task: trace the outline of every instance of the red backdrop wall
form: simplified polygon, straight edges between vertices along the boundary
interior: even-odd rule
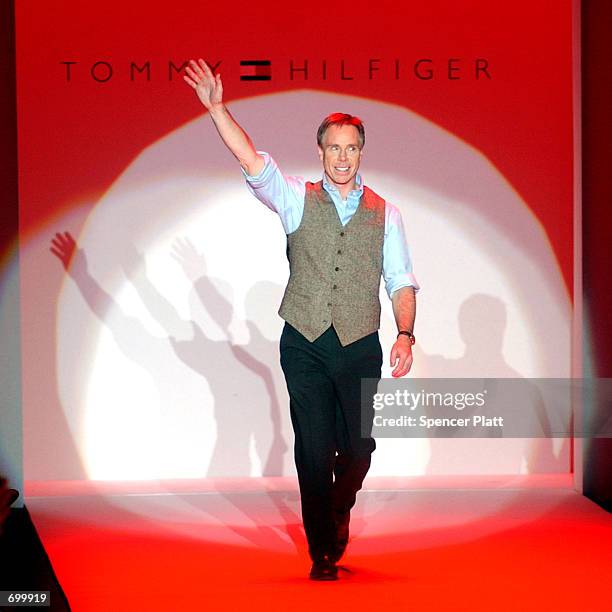
[[[220,67],[229,100],[282,90],[306,87],[367,97],[405,106],[442,126],[476,147],[496,165],[541,221],[549,237],[569,290],[572,283],[572,108],[571,1],[520,0],[499,4],[478,0],[460,2],[356,2],[340,5],[315,0],[289,10],[273,3],[261,5],[187,2],[156,9],[148,2],[90,4],[74,2],[17,5],[17,32],[21,213],[21,226],[24,236],[66,207],[101,194],[141,148],[203,111],[175,71],[169,78],[169,61],[178,66],[188,58],[201,56]],[[257,82],[240,81],[240,60],[270,59],[272,80]],[[418,59],[431,59],[432,79],[417,79],[412,68]],[[475,78],[474,59],[486,59],[491,78]],[[309,77],[298,71],[291,80],[289,66],[302,67],[308,60]],[[145,72],[130,73],[131,62],[141,67],[149,61],[149,81]],[[458,70],[448,79],[448,58]],[[322,60],[327,63],[327,79],[323,78]],[[369,75],[370,59],[378,70]],[[397,79],[395,60],[400,61]]]

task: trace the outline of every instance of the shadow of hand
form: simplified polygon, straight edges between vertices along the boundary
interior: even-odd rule
[[[62,233],[56,233],[54,238],[52,238],[50,250],[61,262],[65,270],[73,276],[79,275],[87,272],[87,262],[85,254],[83,250],[77,248],[76,242],[70,233],[66,231]]]
[[[206,272],[206,261],[204,255],[198,252],[193,243],[187,238],[178,238],[173,242],[171,255],[179,263],[188,279],[193,282],[205,276]]]

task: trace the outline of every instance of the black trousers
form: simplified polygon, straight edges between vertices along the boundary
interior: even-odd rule
[[[367,430],[368,436],[362,438],[361,389],[361,378],[381,379],[382,351],[377,331],[343,348],[332,326],[312,343],[286,322],[280,340],[280,356],[290,398],[290,413],[295,436],[294,454],[301,497],[302,516],[311,558],[316,560],[331,552],[335,538],[335,517],[351,510],[370,466],[371,454],[376,448],[375,440],[370,436],[373,410],[369,407],[365,417],[370,424]]]

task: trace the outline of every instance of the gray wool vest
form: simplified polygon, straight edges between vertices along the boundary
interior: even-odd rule
[[[307,182],[302,220],[297,230],[287,235],[287,254],[290,266],[290,276],[278,314],[311,342],[333,325],[343,347],[377,330],[380,325],[380,309],[379,291],[382,268],[385,219],[385,201],[365,186],[357,209],[350,221],[343,227],[332,200],[320,182],[315,183]]]

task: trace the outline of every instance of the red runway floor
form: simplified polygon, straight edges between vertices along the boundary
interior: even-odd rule
[[[29,483],[26,504],[74,611],[228,610],[370,610],[374,609],[474,611],[483,610],[593,611],[608,610],[612,572],[612,517],[572,489],[569,475],[528,478],[483,478],[387,480],[369,479],[367,490],[360,492],[351,523],[352,537],[338,582],[318,583],[307,580],[309,562],[299,516],[299,501],[292,478],[209,483],[205,489],[201,481],[101,484]]]

